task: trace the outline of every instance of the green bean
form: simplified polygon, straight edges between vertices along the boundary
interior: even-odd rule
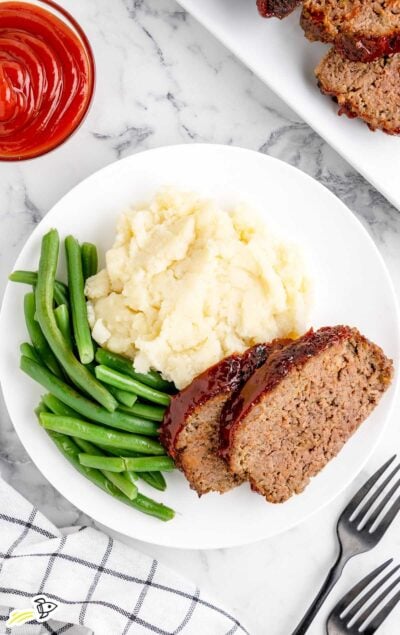
[[[93,361],[89,363],[84,366],[89,370],[91,374],[95,377],[95,369],[96,365],[94,361]],[[108,386],[107,389],[108,391]],[[110,390],[109,392],[111,392]]]
[[[124,448],[144,454],[153,455],[164,455],[164,448],[157,442],[149,438],[137,435],[117,431],[105,428],[89,422],[74,418],[44,413],[40,419],[41,425],[47,429],[83,439],[91,442],[97,445],[102,445],[114,447]]]
[[[37,272],[17,270],[9,275],[9,280],[14,282],[26,284],[33,286],[37,285]],[[68,304],[69,300],[69,295],[67,286],[61,281],[55,280],[54,285],[54,297],[56,305]]]
[[[106,470],[101,470],[108,480],[115,486],[131,500],[133,500],[137,497],[138,493],[138,489],[136,484],[129,479],[127,473],[122,474],[118,473],[114,473],[110,471]]]
[[[101,456],[86,453],[82,453],[79,457],[81,464],[92,468],[108,470],[112,472],[123,472],[127,471],[140,472],[165,471],[171,471],[176,468],[172,459],[168,457],[143,457],[137,458]]]
[[[150,486],[160,491],[165,491],[167,487],[167,484],[163,475],[159,472],[140,472],[140,478],[146,482]]]
[[[132,407],[127,407],[123,405],[119,405],[119,409],[129,414],[135,415],[147,419],[159,422],[163,420],[165,409],[166,408],[136,402]]]
[[[57,415],[64,416],[69,416],[79,418],[79,413],[65,404],[52,394],[45,394],[42,398],[43,402],[52,413]]]
[[[84,294],[84,281],[82,269],[82,262],[80,245],[76,239],[72,236],[68,236],[65,240],[65,248],[67,264],[69,289],[72,314],[72,320],[74,336],[78,351],[80,360],[83,364],[87,364],[94,360],[94,351],[87,314],[86,298]]]
[[[84,280],[96,274],[98,267],[98,260],[97,249],[95,245],[91,243],[84,242],[81,247],[82,268]]]
[[[131,470],[137,473],[144,472],[173,471],[175,467],[174,461],[169,457],[165,456],[161,457],[150,457],[146,457],[130,458],[126,457],[122,457],[126,470]]]
[[[119,389],[128,391],[150,401],[164,405],[168,405],[170,401],[170,396],[147,386],[130,377],[103,365],[100,365],[95,368],[96,377],[104,383],[109,384]]]
[[[72,350],[73,348],[73,342],[71,328],[69,311],[66,304],[62,304],[57,307],[54,311],[55,316],[58,327],[61,332],[68,347]]]
[[[43,386],[52,394],[68,406],[73,409],[86,418],[113,428],[151,436],[158,436],[158,427],[156,423],[131,416],[123,412],[117,411],[111,413],[82,395],[76,390],[65,382],[56,377],[43,366],[28,358],[23,356],[20,362],[20,368],[33,379]]]
[[[96,361],[99,363],[129,376],[144,384],[161,391],[164,391],[168,393],[175,392],[175,388],[173,384],[165,380],[155,371],[150,371],[145,374],[136,372],[133,365],[132,361],[122,356],[105,349],[99,348],[96,354]]]
[[[54,278],[57,266],[59,245],[59,240],[57,231],[53,229],[43,236],[36,290],[36,313],[39,324],[53,352],[73,382],[111,412],[116,409],[117,403],[113,396],[104,388],[76,358],[72,352],[66,345],[62,334],[57,325],[53,310],[53,296]]]
[[[39,356],[39,355],[35,348],[29,343],[24,343],[20,344],[20,349],[21,355],[23,355],[27,357],[40,364],[42,364],[43,363]]]
[[[167,488],[167,484],[163,475],[159,472],[154,471],[152,472],[140,472],[138,475],[130,470],[125,473],[135,481],[138,477],[152,487],[160,491],[165,491]],[[124,449],[112,448],[104,446],[100,446],[107,454],[111,454],[115,456],[122,457],[127,457],[127,456],[136,458],[142,456],[136,452],[130,452]]]
[[[164,521],[172,520],[175,515],[175,511],[172,509],[160,503],[155,502],[154,500],[143,495],[139,492],[137,498],[132,502],[132,506],[140,511],[149,515],[154,516]]]
[[[126,407],[128,410],[136,403],[137,397],[135,394],[124,391],[108,385],[107,388],[112,395],[116,398],[119,403],[119,408],[121,408],[121,405]],[[94,373],[95,371],[95,367],[93,367]],[[132,411],[131,414],[135,414]]]
[[[112,457],[101,455],[96,455],[81,453],[79,456],[79,460],[81,464],[87,467],[92,467],[98,469],[119,473],[126,471],[125,464],[123,459],[118,457]]]
[[[107,455],[112,455],[116,457],[122,457],[123,454],[136,457],[142,455],[136,452],[132,452],[125,450],[117,449],[112,447],[102,446],[98,445],[97,447],[101,449]],[[133,482],[137,481],[139,477],[132,471],[126,471],[126,476]]]
[[[136,484],[132,481],[126,473],[124,474],[116,473],[110,470],[104,469],[99,465],[99,468],[106,478],[131,500],[137,497],[138,491]],[[86,453],[90,452],[91,456],[95,456],[98,460],[106,458],[101,450],[89,442],[78,438],[73,438],[78,447]],[[79,460],[82,465],[80,460],[81,454],[79,454]]]
[[[175,514],[173,510],[161,504],[154,501],[139,493],[135,499],[131,501],[116,488],[100,471],[85,467],[80,464],[78,457],[80,449],[71,437],[50,431],[47,432],[60,451],[69,462],[81,473],[97,486],[118,500],[142,512],[155,517],[163,521],[171,520]]]
[[[41,253],[36,291],[36,307],[38,322],[51,348],[68,375],[80,388],[104,406],[108,411],[113,412],[117,406],[117,402],[101,383],[97,381],[83,365],[79,363],[71,351],[66,345],[62,334],[57,326],[53,310],[53,297],[54,279],[57,265],[59,248],[59,238],[56,230],[51,230],[42,239]]]
[[[39,325],[35,318],[36,311],[35,296],[32,292],[25,295],[24,300],[24,310],[26,326],[34,348],[35,348],[40,358],[53,374],[59,377],[63,376],[59,365],[56,358],[51,350]]]
[[[102,445],[98,443],[97,447],[101,448],[105,453],[111,454],[115,456],[120,456],[120,457],[124,456],[133,457],[135,458],[141,456],[141,452],[129,451],[130,450],[115,447],[111,447],[103,445]]]
[[[34,410],[34,412],[39,420],[40,422],[40,415],[43,413],[48,413],[49,411],[42,399]]]

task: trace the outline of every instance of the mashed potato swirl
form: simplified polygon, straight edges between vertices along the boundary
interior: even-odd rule
[[[105,348],[131,357],[138,372],[146,372],[152,368],[160,371],[165,378],[174,382],[178,388],[184,388],[197,375],[227,355],[243,351],[252,345],[279,337],[302,333],[306,329],[310,299],[310,284],[302,256],[297,247],[272,235],[251,209],[241,206],[231,209],[222,209],[213,201],[203,199],[195,194],[168,189],[159,193],[149,205],[127,211],[119,218],[115,243],[106,255],[106,268],[87,281],[88,310],[94,339]]]

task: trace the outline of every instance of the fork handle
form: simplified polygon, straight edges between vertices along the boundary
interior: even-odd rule
[[[335,563],[331,569],[319,592],[296,629],[293,631],[292,635],[303,635],[307,632],[319,610],[332,589],[340,578],[344,567],[349,558],[341,549],[338,557]]]

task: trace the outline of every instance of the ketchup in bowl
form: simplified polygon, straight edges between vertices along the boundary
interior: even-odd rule
[[[83,31],[69,14],[50,0],[44,0],[34,3],[0,0],[0,160],[16,160],[32,158],[50,151],[67,139],[83,120],[91,101],[94,87],[94,63],[90,46]]]

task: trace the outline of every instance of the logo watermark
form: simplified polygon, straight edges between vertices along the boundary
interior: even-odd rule
[[[54,612],[58,607],[58,606],[55,602],[51,601],[43,595],[37,595],[30,600],[33,608],[21,609],[16,609],[11,611],[6,625],[11,628],[22,625],[30,621],[35,621],[41,623],[46,622],[49,618],[50,614]]]

